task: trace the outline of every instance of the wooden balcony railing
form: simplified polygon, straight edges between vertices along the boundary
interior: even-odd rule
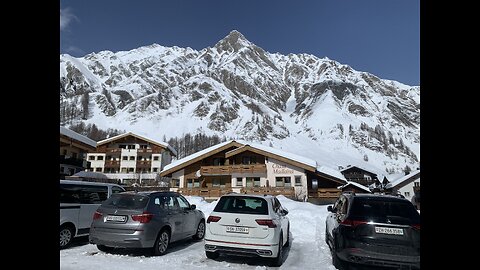
[[[105,163],[105,168],[115,168],[120,167],[120,161],[116,160],[118,161],[106,160]]]
[[[250,165],[236,165],[214,166],[202,166],[201,169],[201,174],[204,175],[230,175],[233,173],[266,173],[266,165],[264,164],[254,164]]]
[[[136,167],[139,168],[150,168],[151,166],[151,161],[137,161],[136,163]]]
[[[309,190],[308,195],[312,198],[336,198],[340,196],[342,191],[336,188],[320,188],[317,190]]]
[[[183,195],[188,196],[194,196],[219,198],[220,197],[233,191],[231,190],[233,189],[226,188],[228,189],[210,188],[212,189],[202,188],[181,188],[177,191]]]
[[[276,196],[277,195],[283,195],[287,197],[292,197],[296,194],[295,193],[294,187],[243,187],[240,192],[242,193],[253,194],[264,194]]]

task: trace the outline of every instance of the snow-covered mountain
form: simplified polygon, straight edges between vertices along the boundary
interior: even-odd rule
[[[212,47],[208,47],[199,51],[190,48],[166,47],[156,44],[139,48],[129,51],[92,53],[78,59],[67,54],[60,55],[60,108],[61,124],[66,125],[80,121],[94,123],[101,128],[112,128],[128,130],[159,140],[181,135],[188,132],[192,134],[200,132],[259,142],[315,159],[320,163],[336,168],[340,165],[354,164],[374,169],[384,173],[386,169],[400,170],[407,165],[412,168],[418,167],[420,155],[420,87],[407,85],[394,81],[381,79],[369,73],[357,71],[336,61],[307,54],[289,54],[269,53],[246,39],[242,34],[234,30]]]

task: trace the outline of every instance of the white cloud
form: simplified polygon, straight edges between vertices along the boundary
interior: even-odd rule
[[[74,20],[78,20],[76,16],[71,12],[70,8],[66,8],[64,9],[60,9],[60,29],[61,31],[65,30],[70,23]]]

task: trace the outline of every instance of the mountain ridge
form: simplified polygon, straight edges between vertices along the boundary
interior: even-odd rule
[[[60,113],[62,125],[69,125],[80,121],[97,124],[101,128],[115,128],[129,130],[154,138],[181,136],[185,133],[196,133],[215,134],[269,144],[285,149],[294,146],[293,152],[297,151],[333,167],[347,163],[358,163],[375,167],[382,171],[389,170],[399,171],[406,166],[418,168],[419,156],[420,87],[407,85],[391,80],[383,80],[370,73],[357,71],[336,61],[307,54],[289,54],[269,53],[245,38],[240,32],[234,30],[213,46],[198,51],[190,48],[166,47],[156,44],[141,47],[128,51],[113,52],[103,51],[77,58],[60,54]]]

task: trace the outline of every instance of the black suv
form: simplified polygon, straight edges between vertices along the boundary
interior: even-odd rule
[[[344,193],[338,198],[333,207],[328,205],[329,214],[326,220],[326,235],[325,239],[331,250],[333,263],[338,269],[347,269],[350,263],[387,267],[420,269],[420,216],[412,203],[405,199],[388,195],[360,194],[352,194]]]

